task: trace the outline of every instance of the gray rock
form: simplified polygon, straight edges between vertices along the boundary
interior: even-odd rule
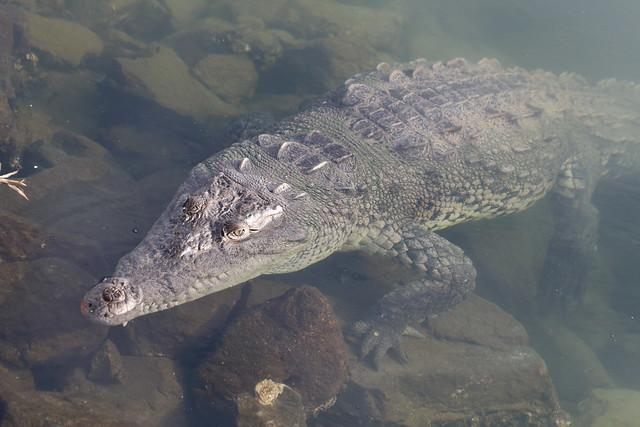
[[[22,48],[36,50],[40,56],[55,64],[64,64],[78,67],[89,55],[100,55],[103,49],[103,43],[97,35],[87,28],[74,22],[54,18],[50,18],[30,13],[24,12],[21,22],[23,38],[26,45]]]
[[[155,54],[149,57],[142,57],[134,59],[126,58],[117,58],[115,62],[117,66],[116,78],[126,91],[138,96],[149,99],[161,106],[183,116],[189,116],[199,120],[203,120],[210,116],[231,116],[241,113],[236,107],[226,103],[212,93],[196,79],[192,77],[186,65],[171,48],[159,46]]]
[[[212,92],[228,102],[236,104],[246,100],[253,95],[257,82],[258,74],[252,61],[244,55],[224,55],[212,54],[206,56],[196,64],[193,71]]]

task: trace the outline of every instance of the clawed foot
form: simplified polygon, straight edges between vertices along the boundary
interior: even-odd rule
[[[365,359],[369,354],[373,355],[372,359],[374,368],[378,370],[381,364],[382,360],[391,348],[394,354],[400,363],[408,363],[408,358],[401,345],[400,339],[405,329],[405,325],[393,325],[382,320],[375,320],[373,321],[358,321],[352,326],[352,331],[362,339],[360,347],[360,360]]]

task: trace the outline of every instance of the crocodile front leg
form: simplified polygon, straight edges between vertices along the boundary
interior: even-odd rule
[[[363,248],[366,252],[392,257],[415,273],[417,278],[401,283],[392,291],[380,299],[367,319],[357,322],[354,326],[354,332],[362,336],[360,355],[362,359],[372,353],[374,365],[377,369],[388,350],[393,348],[401,359],[406,361],[406,355],[401,348],[399,340],[403,332],[410,325],[450,309],[461,301],[475,286],[476,271],[470,260],[461,249],[437,234],[418,227],[399,233],[388,226],[381,229],[381,234],[374,239],[365,243]]]

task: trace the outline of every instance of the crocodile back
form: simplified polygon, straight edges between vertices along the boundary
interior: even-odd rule
[[[494,60],[483,60],[473,66],[460,58],[445,63],[428,64],[422,60],[394,67],[381,63],[376,71],[349,79],[341,89],[333,93],[333,101],[348,115],[348,127],[363,138],[385,145],[392,151],[408,159],[427,160],[450,160],[466,149],[474,152],[474,147],[483,151],[488,149],[526,151],[545,137],[542,127],[544,121],[543,114],[556,115],[567,105],[562,105],[561,86],[549,73],[530,73],[521,69],[504,69]],[[529,133],[532,138],[522,138],[523,133]]]

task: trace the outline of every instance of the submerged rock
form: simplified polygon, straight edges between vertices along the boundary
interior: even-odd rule
[[[456,341],[480,345],[499,350],[508,349],[515,346],[527,346],[529,340],[527,332],[523,326],[510,315],[491,302],[472,294],[458,306],[454,314],[446,314],[432,318],[428,320],[428,330],[432,336],[445,340]]]
[[[288,385],[300,394],[307,415],[330,405],[347,377],[346,349],[335,317],[325,297],[314,288],[307,286],[290,290],[280,297],[267,301],[240,314],[228,327],[218,348],[204,360],[197,370],[194,392],[200,411],[205,414],[219,411],[234,412],[233,402],[240,396],[246,393],[253,395],[255,385],[265,378]]]
[[[494,426],[546,426],[567,425],[568,417],[560,408],[555,389],[544,361],[534,350],[527,346],[528,338],[524,328],[517,321],[494,305],[476,296],[472,296],[452,310],[428,321],[430,333],[424,330],[425,338],[407,338],[403,341],[410,361],[404,366],[389,358],[383,360],[380,371],[373,371],[352,356],[350,360],[351,382],[344,392],[339,395],[335,406],[318,418],[317,426],[367,426],[371,425],[424,426],[464,426],[471,425]]]
[[[2,410],[0,420],[0,427],[21,427],[25,426],[44,427],[55,426],[76,427],[95,426],[106,427],[161,426],[186,425],[183,413],[183,392],[176,375],[174,362],[164,358],[150,358],[122,357],[123,370],[132,374],[118,383],[100,385],[87,381],[82,370],[74,370],[64,386],[57,391],[43,391],[34,389],[28,378],[24,378],[23,371],[7,371],[0,365],[0,406]]]
[[[87,378],[98,383],[121,383],[125,377],[125,371],[123,365],[122,358],[115,344],[110,340],[106,340],[93,356],[90,362]]]
[[[5,157],[10,159],[15,153],[16,135],[15,118],[9,101],[14,95],[10,77],[13,66],[13,46],[14,42],[13,35],[13,24],[15,19],[13,10],[0,5],[0,157]]]
[[[92,283],[96,280],[83,270],[65,260],[54,258],[42,258],[31,262],[1,263],[3,272],[7,272],[6,266],[13,265],[15,274],[0,274],[0,356],[10,363],[19,365],[36,366],[61,363],[70,360],[77,360],[93,352],[104,338],[108,328],[87,323],[78,310],[78,300],[86,289],[88,283]]]
[[[580,413],[579,426],[598,427],[633,427],[637,426],[640,419],[640,391],[627,389],[611,389],[597,388],[592,390],[590,396],[579,404]]]
[[[255,90],[258,76],[254,65],[252,61],[244,55],[226,55],[212,54],[206,56],[195,65],[194,72],[212,92],[228,102],[234,103],[238,103],[251,97]]]
[[[0,211],[0,263],[4,262],[31,259],[33,259],[43,255],[48,245],[53,243],[51,237],[47,235],[24,219],[17,215]],[[0,304],[3,302],[0,297]]]
[[[76,66],[80,65],[89,55],[100,55],[103,49],[103,44],[100,38],[93,32],[87,28],[77,23],[60,19],[47,17],[25,12],[21,21],[22,31],[22,40],[25,45],[21,47],[26,50],[33,49],[46,61],[56,64],[62,64]]]
[[[544,357],[546,362],[550,368],[555,383],[563,400],[575,404],[588,396],[591,389],[614,386],[614,382],[607,371],[596,353],[580,336],[570,329],[566,325],[561,319],[548,318],[539,321],[530,327],[531,334],[537,347]]]
[[[210,344],[213,340],[214,336],[222,330],[234,305],[240,297],[241,287],[235,287],[165,311],[136,319],[124,328],[118,328],[114,332],[122,342],[127,354],[151,356],[165,356],[175,358],[186,352],[193,352]]]
[[[119,58],[115,59],[116,67],[116,79],[125,91],[150,100],[182,116],[189,116],[202,121],[209,116],[228,116],[237,115],[240,111],[232,105],[224,102],[217,96],[212,93],[201,83],[191,75],[187,66],[177,54],[170,48],[158,46],[155,53],[151,56],[133,59],[127,58]]]
[[[236,404],[238,413],[236,420],[237,427],[306,427],[306,417],[301,396],[293,389],[285,384],[277,383],[267,379],[256,384],[255,395],[243,394],[236,398]]]

